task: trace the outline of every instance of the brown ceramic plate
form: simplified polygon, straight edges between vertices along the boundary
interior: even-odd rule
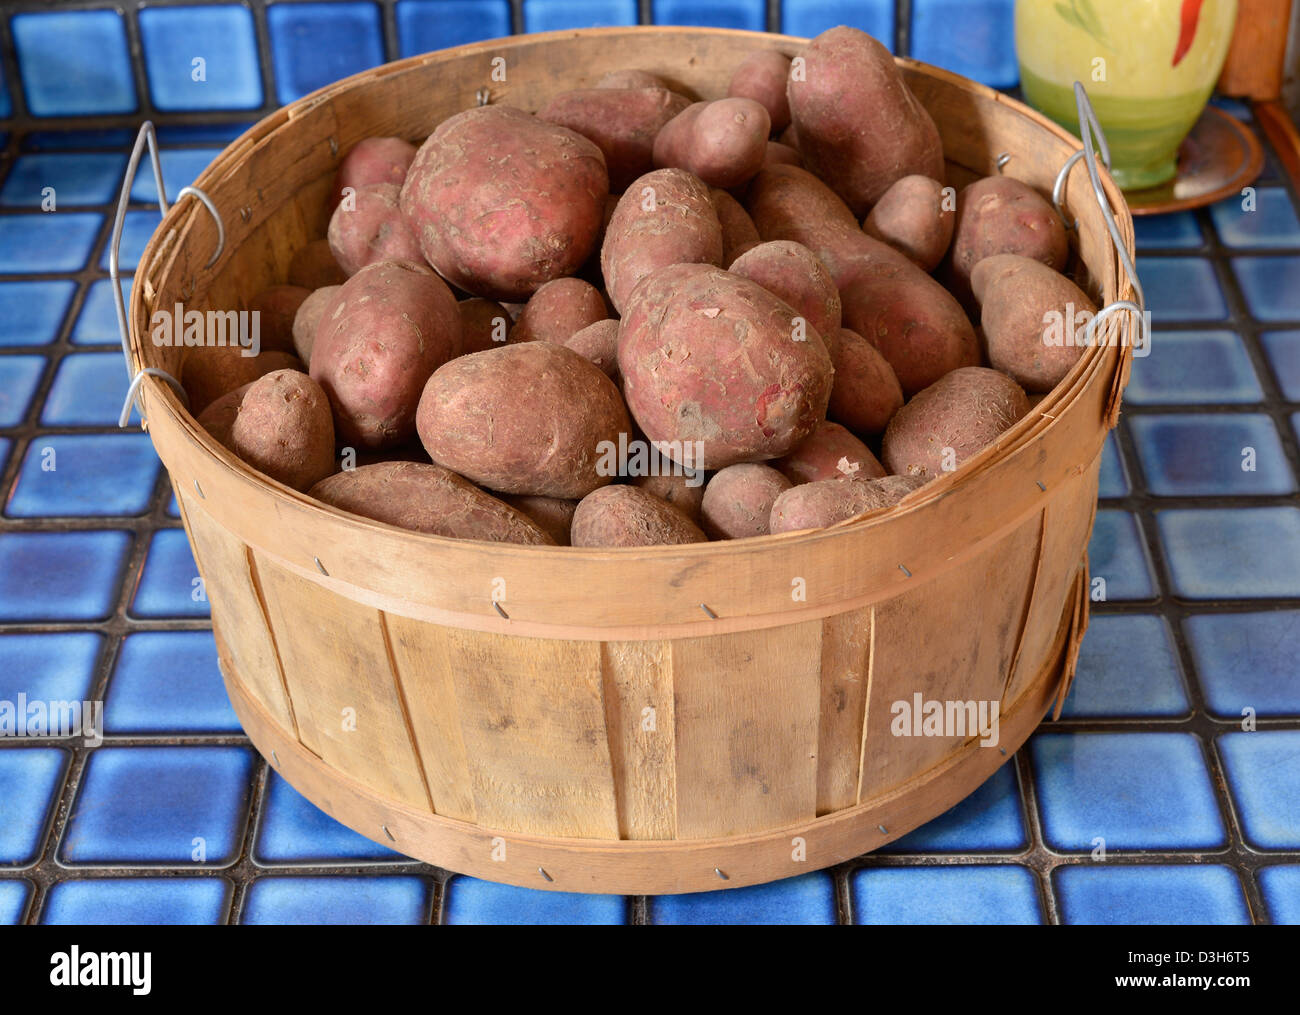
[[[1162,214],[1204,206],[1238,193],[1256,179],[1263,168],[1264,154],[1261,145],[1251,130],[1229,114],[1214,106],[1207,106],[1198,121],[1180,147],[1177,176],[1168,183],[1148,189],[1125,191],[1125,197],[1133,216]]]

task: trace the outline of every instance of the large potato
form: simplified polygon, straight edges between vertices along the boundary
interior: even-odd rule
[[[1013,377],[1028,392],[1048,392],[1062,380],[1083,353],[1087,325],[1097,311],[1096,305],[1074,282],[1038,261],[1009,253],[987,258],[977,264],[972,275],[973,292],[983,311],[981,320],[991,365]]]
[[[883,437],[882,460],[892,474],[915,476],[927,481],[954,470],[1008,430],[1028,412],[1029,407],[1025,392],[1013,379],[998,371],[980,366],[955,370],[913,397],[892,419]]]
[[[445,283],[426,267],[409,262],[381,262],[363,267],[342,286],[318,327],[311,355],[311,375],[325,390],[334,408],[336,431],[343,442],[363,448],[380,449],[399,445],[414,436],[416,410],[426,381],[437,367],[459,354],[462,342],[460,316],[453,296]]]
[[[918,173],[942,181],[945,172],[941,138],[933,119],[907,86],[890,52],[874,38],[857,29],[841,26],[819,34],[801,54],[804,60],[803,74],[790,76],[788,88],[790,110],[804,164],[828,183],[860,219],[897,179]]]
[[[746,251],[730,265],[728,271],[751,280],[783,300],[801,316],[829,343],[839,331],[841,326],[842,304],[839,292],[827,269],[807,247],[792,241],[779,240],[760,243]]]
[[[926,176],[913,175],[900,178],[881,197],[863,223],[863,230],[870,236],[889,244],[927,272],[934,270],[944,258],[952,240],[955,218],[955,200],[950,200],[952,193],[939,182]]]
[[[591,140],[603,153],[608,171],[610,191],[621,192],[635,179],[654,169],[653,152],[655,139],[661,128],[691,104],[689,99],[661,87],[621,88],[600,87],[559,93],[536,113],[539,119],[565,127]]]
[[[809,435],[825,414],[833,371],[825,344],[813,328],[796,324],[797,314],[784,302],[750,280],[704,265],[680,264],[661,269],[643,281],[633,293],[621,323],[618,358],[627,403],[640,427],[651,440],[677,447],[674,459],[689,445],[700,457],[687,464],[712,470],[736,463],[781,457]]]
[[[848,329],[841,329],[830,348],[835,373],[827,417],[861,436],[876,435],[884,431],[889,421],[904,403],[902,390],[894,371],[882,354],[861,336]]]
[[[775,500],[793,485],[790,480],[772,467],[757,463],[742,463],[727,467],[717,472],[706,486],[701,506],[702,527],[712,539],[734,539],[765,535],[770,532],[770,517]]]
[[[664,125],[655,138],[653,156],[654,166],[661,168],[680,168],[690,171],[710,186],[725,189],[735,188],[749,180],[763,165],[772,124],[767,110],[759,103],[747,98],[729,98],[708,102],[694,103]]]
[[[723,254],[722,229],[707,186],[690,173],[678,168],[652,171],[636,180],[618,201],[606,232],[599,257],[610,302],[622,314],[632,291],[641,280],[658,268],[683,263],[720,264]]]
[[[420,438],[433,461],[493,490],[508,493],[577,499],[610,482],[616,470],[605,469],[607,441],[617,446],[619,435],[631,428],[619,391],[600,369],[573,350],[548,342],[528,342],[463,356],[441,367],[429,378],[419,402],[418,427]]]
[[[890,475],[866,481],[831,479],[795,486],[779,496],[773,505],[769,525],[772,534],[826,527],[896,503],[925,481],[917,476]]]
[[[846,428],[836,423],[823,420],[810,435],[788,454],[774,462],[773,466],[794,484],[811,483],[829,479],[872,479],[885,476],[886,471],[869,448]]]
[[[552,546],[554,540],[531,519],[447,469],[431,464],[396,461],[372,464],[333,474],[310,488],[309,495],[339,509],[402,528],[453,538]]]
[[[501,300],[524,299],[546,282],[578,271],[595,247],[600,230],[609,182],[603,155],[591,141],[568,129],[507,106],[481,106],[443,120],[419,150],[401,190],[401,209],[419,242],[426,260],[451,282],[475,295]]]
[[[350,277],[365,265],[386,260],[410,260],[418,263],[423,260],[420,246],[401,213],[399,202],[400,187],[389,182],[360,187],[336,207],[329,223],[327,239],[339,267]]]
[[[705,534],[680,510],[640,487],[617,484],[596,490],[582,499],[575,512],[570,533],[572,546],[595,548],[686,544],[707,541]]]

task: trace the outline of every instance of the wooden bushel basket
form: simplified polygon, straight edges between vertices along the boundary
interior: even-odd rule
[[[201,429],[164,378],[150,373],[138,389],[149,432],[170,474],[206,588],[228,693],[245,730],[269,763],[310,800],[353,829],[400,852],[461,873],[541,889],[638,894],[676,893],[755,884],[822,868],[881,846],[951,807],[1003,765],[1068,688],[1088,616],[1086,549],[1095,512],[1100,454],[1126,379],[1130,349],[1091,346],[1065,381],[993,447],[889,509],[824,530],[732,542],[622,550],[586,550],[458,541],[400,530],[327,507],[253,472]],[[522,36],[414,57],[355,76],[275,112],[228,147],[196,181],[221,222],[198,200],[182,200],[167,213],[142,258],[129,301],[132,372],[149,366],[183,378],[185,351],[149,341],[153,308],[240,309],[261,289],[284,280],[292,252],[324,233],[331,180],[341,157],[364,136],[400,135],[418,142],[441,120],[484,99],[535,109],[557,91],[590,85],[611,68],[644,67],[699,97],[721,97],[734,67],[757,46],[796,53],[803,39],[705,28],[619,28]],[[901,60],[908,81],[940,125],[954,185],[1001,170],[1047,193],[1079,141],[1023,105],[953,74]],[[1088,285],[1100,305],[1132,298],[1084,165],[1077,161],[1067,178],[1063,205]],[[895,702],[997,702],[1000,739],[987,747],[973,728],[950,736],[895,736]],[[1133,229],[1120,192],[1101,174],[1129,252]]]

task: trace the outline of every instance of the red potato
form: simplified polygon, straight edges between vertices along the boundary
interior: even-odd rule
[[[630,430],[628,414],[617,389],[604,373],[573,350],[548,342],[528,342],[463,356],[442,366],[429,379],[418,404],[418,433],[432,460],[487,488],[506,493],[577,499],[611,482],[616,470],[605,468],[604,449],[617,446],[619,435]]]
[[[319,239],[311,242],[298,250],[292,257],[288,271],[288,284],[305,288],[311,291],[331,285],[340,285],[347,281],[348,276],[337,262],[327,239]]]
[[[565,127],[591,140],[603,153],[609,175],[609,190],[620,193],[632,182],[654,168],[653,151],[656,136],[665,125],[690,105],[689,99],[660,87],[614,89],[610,88],[586,89],[559,93],[536,113],[539,119]]]
[[[836,340],[830,348],[835,373],[827,417],[861,436],[876,435],[884,431],[889,421],[904,403],[903,393],[893,369],[881,353],[857,333],[847,329],[841,329]]]
[[[688,544],[707,541],[705,534],[680,510],[643,489],[635,486],[619,485],[604,487],[585,496],[576,509],[571,528],[571,542],[574,547],[606,548]]]
[[[786,303],[751,281],[713,267],[679,263],[662,269],[647,277],[632,294],[620,328],[618,359],[628,406],[647,437],[672,449],[667,456],[680,461],[688,446],[695,457],[689,464],[712,470],[732,464],[781,457],[809,435],[825,415],[831,384],[831,360],[822,340]]]
[[[340,286],[327,286],[310,293],[299,307],[292,324],[292,338],[294,350],[304,365],[310,366],[311,355],[320,321],[327,315]]]
[[[859,220],[896,180],[916,173],[943,181],[944,159],[941,137],[932,117],[907,86],[891,53],[875,39],[858,29],[840,26],[819,34],[801,54],[804,60],[803,74],[790,77],[788,93],[792,122],[797,132],[799,151],[806,166],[827,182],[848,205]]]
[[[674,473],[633,477],[631,485],[643,489],[677,508],[695,524],[699,525],[701,521],[701,506],[705,486],[703,473],[684,470],[679,473]]]
[[[462,354],[470,354],[506,344],[513,321],[508,311],[499,303],[479,297],[474,297],[457,303],[462,325]]]
[[[729,98],[708,102],[695,103],[664,125],[655,138],[653,158],[655,167],[687,169],[713,188],[730,189],[743,185],[762,167],[771,126],[769,115],[762,105],[747,98]]]
[[[511,107],[492,105],[471,109],[441,122],[417,153],[401,191],[401,209],[420,244],[425,258],[442,276],[469,293],[498,300],[522,301],[550,280],[575,273],[595,250],[610,182],[601,150],[581,135]]]
[[[326,392],[334,408],[336,430],[342,442],[362,448],[381,449],[399,446],[414,436],[417,407],[426,381],[439,366],[460,353],[462,343],[460,318],[454,297],[444,282],[425,266],[409,262],[382,262],[364,267],[343,285],[319,325],[311,355],[311,375]]]
[[[757,229],[742,205],[728,192],[718,189],[711,189],[710,198],[722,229],[723,251],[719,266],[728,267],[739,257],[761,242]]]
[[[863,223],[863,229],[868,235],[888,244],[906,256],[924,271],[930,272],[940,264],[948,250],[954,229],[956,203],[954,193],[932,178],[914,175],[899,179],[883,194]]]
[[[587,326],[574,334],[563,344],[586,358],[603,371],[618,386],[622,385],[618,370],[617,352],[618,348],[619,322],[611,319],[606,319]]]
[[[359,187],[335,208],[328,227],[328,243],[338,265],[349,277],[370,263],[390,260],[422,262],[423,257],[420,246],[403,217],[400,208],[400,189],[396,184],[382,183]]]
[[[729,271],[755,282],[791,306],[827,342],[837,335],[841,325],[842,305],[839,292],[827,269],[807,247],[792,241],[772,241],[760,243],[744,253],[731,264]]]
[[[677,168],[653,171],[635,181],[619,200],[606,232],[600,255],[601,265],[610,302],[622,314],[633,289],[657,268],[684,263],[719,265],[723,256],[722,228],[707,187],[691,173]]]
[[[278,285],[264,290],[253,297],[249,304],[249,310],[258,314],[260,349],[269,351],[294,352],[293,322],[301,306],[310,295],[310,290],[298,286]]]
[[[333,474],[307,491],[312,497],[341,510],[409,530],[453,538],[552,546],[552,538],[530,518],[448,470],[432,464],[389,460]]]
[[[773,506],[769,523],[772,534],[828,527],[869,512],[894,505],[925,482],[920,477],[889,475],[866,481],[831,479],[795,486],[778,497]]]
[[[842,425],[823,420],[810,435],[787,455],[775,461],[772,465],[795,485],[831,479],[861,480],[878,478],[886,475],[886,471],[869,448]]]
[[[557,546],[570,546],[570,530],[574,514],[578,504],[576,500],[537,496],[503,495],[500,499],[529,518],[551,538]]]
[[[772,508],[778,497],[794,484],[773,467],[756,463],[741,463],[724,468],[716,473],[705,488],[701,508],[701,521],[704,531],[713,539],[736,539],[769,534]]]
[[[279,370],[267,374],[239,390],[241,394],[228,430],[227,446],[245,462],[274,479],[296,490],[305,491],[335,471],[334,460],[335,439],[330,404],[324,392],[310,377],[296,370]]]
[[[764,166],[787,164],[802,167],[803,161],[797,150],[785,143],[769,141],[767,145],[764,161]]]
[[[608,310],[601,294],[595,287],[580,279],[571,277],[551,281],[540,287],[527,303],[507,338],[510,343],[541,341],[564,344],[575,334],[590,325],[608,318]]]
[[[358,189],[362,187],[381,183],[401,186],[416,154],[416,147],[403,139],[393,137],[374,137],[364,139],[356,144],[343,159],[336,174],[332,203],[336,205],[344,195],[344,188]]]
[[[771,124],[771,132],[782,132],[790,123],[791,118],[787,90],[787,84],[791,67],[791,59],[774,50],[755,50],[737,68],[730,81],[727,93],[729,97],[749,98],[761,104],[768,112]]]

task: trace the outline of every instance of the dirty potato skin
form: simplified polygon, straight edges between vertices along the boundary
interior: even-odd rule
[[[1031,393],[1047,393],[1064,378],[1083,353],[1087,322],[1096,314],[1096,305],[1073,281],[1041,263],[1029,258],[1008,254],[987,258],[977,264],[971,278],[974,295],[982,310],[981,321],[992,367],[1007,373]],[[1048,314],[1056,314],[1060,323],[1053,338],[1061,344],[1048,344]],[[1065,322],[1073,320],[1077,334],[1067,333]]]
[[[313,292],[303,301],[294,317],[292,328],[293,348],[304,365],[309,366],[318,326],[328,312],[334,298],[342,286],[326,286]]]
[[[767,110],[759,103],[747,98],[728,98],[692,104],[661,128],[654,140],[653,161],[657,168],[680,168],[690,171],[711,187],[731,189],[746,183],[763,166],[772,124]]]
[[[439,366],[459,354],[462,345],[460,316],[454,298],[445,283],[426,267],[409,262],[382,262],[364,267],[341,287],[318,327],[311,357],[311,375],[326,392],[334,408],[336,431],[344,443],[361,448],[380,449],[398,446],[415,435],[415,412],[426,380]]]
[[[760,243],[743,254],[730,265],[729,271],[753,281],[781,299],[807,320],[824,340],[831,340],[841,328],[842,304],[840,294],[827,269],[807,247],[792,241],[779,240]]]
[[[796,328],[794,310],[754,282],[709,266],[678,263],[653,273],[634,291],[620,326],[619,365],[629,409],[649,439],[658,442],[700,442],[700,458],[691,464],[714,470],[739,462],[777,458],[791,450],[824,419],[832,381],[831,359],[820,336],[811,327]],[[803,341],[793,338],[802,329]]]
[[[357,188],[355,194],[335,208],[329,224],[327,238],[331,250],[340,268],[350,277],[367,264],[388,260],[407,260],[421,262],[423,258],[419,244],[402,216],[399,204],[400,187],[390,183],[380,183]]]
[[[894,371],[882,354],[859,334],[848,329],[841,329],[830,348],[835,373],[827,418],[841,424],[861,437],[883,433],[889,421],[904,403],[902,390]]]
[[[633,183],[618,202],[606,231],[600,255],[601,267],[610,301],[619,313],[624,313],[629,296],[638,283],[657,268],[684,263],[719,265],[724,254],[722,227],[710,197],[709,188],[693,174],[681,169],[664,169],[645,174]]]
[[[334,427],[329,402],[321,388],[305,374],[294,370],[280,370],[267,374],[243,388],[225,443],[242,460],[272,478],[303,492],[334,471]]]
[[[713,539],[737,539],[769,534],[772,507],[779,496],[794,485],[773,467],[757,463],[741,463],[719,470],[706,486],[701,507],[702,528]]]
[[[529,299],[508,337],[510,343],[541,341],[563,344],[576,333],[590,325],[608,318],[608,310],[598,289],[582,279],[570,277],[547,282]]]
[[[950,205],[948,199],[953,196],[939,181],[924,176],[912,175],[898,180],[883,194],[862,224],[866,234],[890,245],[927,272],[933,271],[942,261],[951,243],[955,221],[955,201]]]
[[[827,527],[868,512],[893,505],[925,482],[921,477],[890,475],[866,481],[831,479],[796,486],[779,496],[773,506],[769,523],[772,534]]]
[[[869,448],[846,428],[836,423],[823,420],[810,435],[787,455],[773,462],[773,466],[795,485],[842,478],[862,480],[884,477],[886,471]]]
[[[584,136],[511,107],[490,105],[460,113],[442,122],[418,151],[401,190],[400,206],[428,261],[444,278],[474,295],[505,301],[524,300],[548,280],[576,273],[596,247],[610,181],[600,149]]]
[[[402,528],[453,538],[552,546],[553,539],[528,517],[458,475],[437,465],[402,461],[370,464],[334,474],[312,486],[308,495],[338,509]]]
[[[557,545],[566,546],[570,545],[570,529],[574,513],[578,504],[577,500],[537,496],[519,495],[502,495],[500,499],[526,516],[539,526]]]
[[[639,487],[624,485],[604,487],[584,497],[576,509],[571,528],[571,545],[576,547],[603,548],[687,544],[707,541],[707,536],[679,509]]]
[[[439,368],[429,380],[419,401],[418,433],[432,460],[490,489],[505,493],[577,499],[612,481],[612,475],[601,475],[601,442],[616,442],[631,424],[618,390],[600,369],[573,350],[548,342],[528,342],[463,356]]]
[[[995,440],[1030,411],[1026,394],[1014,380],[999,371],[980,366],[955,370],[913,397],[892,419],[883,437],[882,460],[892,474],[915,476],[929,482],[944,473],[945,449],[951,449],[951,463],[954,469]]]

